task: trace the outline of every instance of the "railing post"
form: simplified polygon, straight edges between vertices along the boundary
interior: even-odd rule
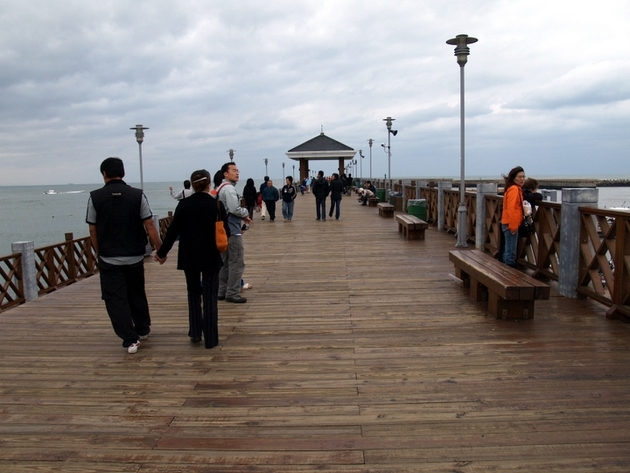
[[[444,190],[452,190],[452,181],[448,180],[449,181],[438,181],[438,216],[437,227],[439,231],[443,231],[445,226],[445,205]]]
[[[66,256],[66,260],[68,265],[69,279],[73,281],[77,281],[77,267],[74,249],[73,238],[74,240],[73,233],[69,232],[70,233],[65,233],[66,249],[65,248]]]
[[[561,216],[559,258],[558,292],[565,297],[576,299],[579,275],[581,221],[579,209],[580,206],[597,207],[598,199],[598,188],[562,188]]]
[[[476,211],[475,238],[475,247],[479,250],[484,250],[486,238],[486,206],[485,195],[488,194],[497,195],[497,183],[478,183],[477,186]]]
[[[11,249],[13,253],[21,253],[22,271],[22,279],[24,291],[24,297],[27,302],[34,300],[38,297],[37,275],[35,260],[34,241],[19,241],[11,244]]]

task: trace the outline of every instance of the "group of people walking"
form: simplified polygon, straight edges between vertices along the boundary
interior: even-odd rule
[[[226,163],[213,177],[204,169],[193,172],[190,178],[192,192],[180,198],[171,223],[162,242],[153,221],[148,201],[142,190],[131,187],[124,182],[124,164],[120,158],[112,157],[101,162],[100,170],[105,186],[90,193],[86,217],[92,245],[98,257],[102,298],[115,332],[122,340],[123,347],[131,354],[137,352],[141,341],[147,339],[151,330],[151,321],[144,282],[144,260],[148,236],[155,250],[154,259],[163,265],[175,241],[179,239],[177,268],[184,272],[188,297],[189,337],[193,343],[204,342],[206,348],[212,348],[218,344],[218,300],[242,304],[247,300],[240,295],[243,271],[245,267],[242,227],[251,223],[248,209],[243,207],[235,187],[239,179],[239,170],[234,162]],[[221,253],[217,248],[215,233],[217,221],[224,222],[228,238],[228,249]]]
[[[297,193],[290,175],[280,193],[267,176],[258,193],[251,178],[243,190],[244,207],[235,187],[240,177],[238,168],[234,162],[225,163],[213,177],[206,169],[194,171],[179,196],[171,189],[171,195],[179,200],[170,225],[162,242],[154,223],[148,201],[142,190],[131,187],[124,182],[125,170],[121,158],[109,157],[99,167],[105,185],[89,194],[86,217],[91,243],[98,257],[102,298],[114,330],[129,353],[136,353],[142,340],[148,339],[151,329],[151,321],[145,289],[143,260],[147,250],[147,236],[155,250],[154,259],[162,265],[175,242],[179,239],[177,269],[184,271],[188,298],[189,336],[193,343],[204,341],[206,349],[218,345],[218,300],[234,303],[245,303],[246,299],[240,295],[245,266],[242,233],[251,224],[256,206],[262,201],[272,223],[275,219],[275,205],[282,197],[282,213],[286,222],[292,221],[294,201]],[[523,167],[517,166],[506,175],[502,217],[503,248],[499,254],[506,265],[515,267],[519,229],[541,196],[537,191],[538,184],[533,178],[526,181]],[[312,185],[312,192],[315,197],[317,220],[326,221],[326,198],[330,195],[332,201],[327,217],[339,219],[341,198],[348,184],[336,172],[328,180],[320,170]],[[217,221],[224,223],[228,238],[227,251],[219,252],[215,235]]]

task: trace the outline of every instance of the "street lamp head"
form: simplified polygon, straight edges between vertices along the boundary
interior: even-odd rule
[[[144,134],[143,130],[146,130],[150,128],[146,127],[142,127],[144,126],[142,124],[138,124],[134,127],[129,128],[136,131],[135,136],[138,143],[138,144],[142,144],[144,138]]]
[[[453,38],[446,41],[447,44],[456,46],[454,51],[454,55],[457,56],[457,63],[461,66],[459,67],[464,67],[467,62],[467,57],[470,53],[470,49],[466,46],[476,42],[479,40],[477,38],[471,37],[465,34],[461,34]]]
[[[386,117],[388,118],[382,120],[386,122],[386,126],[388,130],[391,130],[393,120],[394,121],[396,120],[391,118],[392,117]]]
[[[392,129],[388,130],[389,132],[390,133],[395,136],[397,135],[398,131],[396,130],[390,130]]]
[[[370,148],[372,147],[374,141],[373,139],[369,139],[367,140]]]
[[[363,154],[361,149],[360,148],[359,153],[360,157],[363,158],[365,157]]]

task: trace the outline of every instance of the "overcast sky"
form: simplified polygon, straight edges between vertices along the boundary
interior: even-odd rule
[[[627,0],[580,2],[565,0],[230,0],[99,0],[2,0],[0,6],[0,185],[32,185],[99,182],[98,164],[108,155],[125,159],[128,182],[139,182],[138,146],[130,127],[140,123],[148,128],[143,146],[144,180],[180,182],[198,167],[213,171],[229,160],[227,150],[232,148],[242,176],[261,181],[267,157],[271,176],[282,176],[282,161],[292,173],[293,162],[285,156],[288,150],[318,135],[322,126],[325,134],[363,153],[362,175],[369,176],[369,138],[376,140],[372,152],[372,177],[385,177],[388,160],[380,144],[388,140],[383,118],[395,117],[391,165],[392,177],[459,177],[460,159],[459,67],[448,39],[463,33],[477,38],[465,69],[466,99],[466,176],[497,177],[519,164],[532,176],[630,176],[630,62],[628,32],[630,4]],[[336,162],[310,166],[332,174]]]

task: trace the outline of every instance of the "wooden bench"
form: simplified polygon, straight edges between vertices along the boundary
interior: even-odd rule
[[[454,263],[457,277],[463,281],[465,287],[470,287],[470,298],[477,301],[488,300],[488,312],[498,319],[530,319],[534,317],[534,310],[535,300],[542,299],[549,299],[550,289],[548,285],[500,262],[489,255],[479,250],[454,250],[449,252],[449,260]]]
[[[397,214],[396,219],[398,223],[398,230],[406,239],[413,240],[417,239],[420,240],[425,240],[425,231],[428,227],[428,223],[412,215],[404,214]]]
[[[394,216],[395,206],[391,204],[382,202],[379,202],[377,205],[378,211],[380,216],[387,218],[391,218]]]
[[[378,197],[369,197],[368,200],[368,205],[371,207],[376,207],[377,205],[380,201]]]

